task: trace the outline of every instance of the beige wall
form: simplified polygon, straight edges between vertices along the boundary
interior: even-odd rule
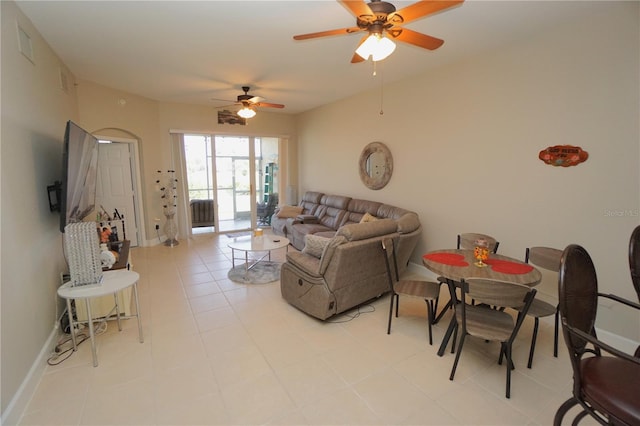
[[[56,337],[52,332],[63,303],[57,300],[56,291],[60,283],[60,274],[66,267],[61,253],[62,235],[59,230],[59,214],[50,212],[46,188],[61,178],[62,142],[67,119],[77,120],[78,109],[72,76],[69,71],[12,2],[1,1],[0,5],[1,23],[1,143],[0,147],[1,185],[1,245],[0,249],[1,257],[1,408],[3,414],[48,339]],[[30,61],[18,51],[17,23],[28,33],[32,40],[34,63]],[[69,94],[60,89],[59,69],[69,75]]]
[[[81,123],[88,130],[93,132],[101,129],[121,129],[121,136],[134,137],[139,140],[141,163],[144,209],[144,226],[149,240],[155,236],[154,218],[163,218],[160,194],[155,191],[155,183],[158,176],[157,170],[164,171],[175,168],[172,157],[169,130],[179,130],[208,133],[271,136],[286,137],[290,139],[290,143],[295,143],[294,133],[294,116],[270,112],[262,110],[244,126],[217,123],[217,111],[214,107],[158,102],[86,81],[80,81],[78,85],[78,99]]]
[[[531,39],[385,87],[384,116],[379,116],[379,91],[368,92],[296,117],[262,112],[246,127],[218,125],[213,108],[161,103],[80,80],[76,90],[73,76],[69,72],[69,95],[59,89],[59,69],[69,71],[11,1],[2,1],[1,122],[1,377],[2,417],[21,384],[26,383],[40,351],[45,350],[61,306],[55,295],[60,271],[64,269],[57,213],[49,213],[45,187],[60,177],[64,121],[71,119],[91,131],[107,129],[122,136],[136,136],[140,141],[147,234],[152,233],[153,219],[161,213],[152,187],[157,171],[171,167],[169,129],[289,137],[288,179],[299,191],[316,190],[387,202],[419,212],[425,232],[412,261],[420,263],[420,254],[431,249],[452,246],[457,232],[476,231],[491,233],[501,240],[501,252],[522,258],[525,246],[537,244],[561,247],[574,242],[582,244],[593,254],[603,290],[633,298],[625,255],[629,235],[639,221],[640,197],[639,161],[639,23],[637,2],[612,3],[610,11],[587,21],[544,32]],[[372,140],[385,142],[394,154],[395,168],[390,184],[379,192],[366,189],[360,182],[357,167],[360,150]],[[579,166],[564,170],[544,165],[536,156],[541,149],[554,144],[576,144],[590,152],[590,160]],[[599,312],[600,325],[640,341],[638,318],[621,315],[615,321],[606,305]],[[16,20],[31,34],[36,58],[34,66],[17,51]]]
[[[562,248],[571,243],[583,244],[594,258],[602,289],[635,299],[630,280],[627,255],[630,233],[640,222],[639,76],[640,28],[637,2],[614,2],[605,12],[587,20],[541,32],[531,39],[423,74],[419,77],[384,86],[384,115],[380,115],[380,89],[305,113],[298,120],[300,191],[315,190],[386,202],[419,212],[425,230],[411,261],[421,265],[421,255],[429,250],[452,247],[459,232],[484,232],[499,239],[501,253],[522,259],[528,245],[546,245]],[[394,156],[394,173],[387,187],[377,191],[367,189],[359,180],[358,161],[361,150],[372,140],[386,143]],[[547,166],[537,158],[540,150],[556,144],[578,145],[590,153],[589,161],[576,167],[566,168]],[[599,311],[599,325],[612,330],[623,330],[626,336],[640,341],[640,317],[618,313],[615,320],[607,306]]]

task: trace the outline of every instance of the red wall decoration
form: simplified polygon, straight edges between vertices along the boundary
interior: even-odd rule
[[[577,165],[587,160],[589,155],[588,152],[583,150],[582,148],[570,145],[557,145],[548,147],[539,153],[539,159],[548,164],[554,166],[568,167]]]

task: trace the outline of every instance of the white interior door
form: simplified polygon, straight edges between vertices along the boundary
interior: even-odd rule
[[[132,246],[139,246],[135,209],[134,190],[132,175],[130,144],[113,142],[99,144],[97,189],[96,194],[96,210],[104,209],[112,217],[116,209],[119,214],[123,216],[126,235]],[[119,232],[124,232],[119,228]],[[118,236],[122,239],[122,235]]]

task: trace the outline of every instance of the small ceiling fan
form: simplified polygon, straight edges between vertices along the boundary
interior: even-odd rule
[[[251,95],[248,93],[251,87],[247,86],[243,86],[242,89],[245,93],[237,96],[237,101],[232,105],[242,105],[242,107],[237,113],[240,117],[245,118],[253,118],[256,114],[255,108],[259,107],[278,108],[284,108],[285,106],[281,104],[269,103],[262,101],[265,99],[260,97]],[[213,98],[213,100],[223,100],[214,98]]]
[[[336,0],[349,10],[356,18],[356,26],[352,27],[318,32],[293,36],[294,40],[302,40],[327,36],[350,34],[364,31],[368,32],[360,41],[350,63],[355,63],[365,61],[371,56],[373,61],[382,60],[391,54],[395,48],[395,44],[385,36],[385,34],[395,40],[411,44],[425,49],[434,50],[440,47],[444,42],[443,40],[407,29],[399,26],[415,20],[455,6],[463,2],[465,0],[422,0],[398,10],[391,3],[381,0],[371,0],[368,4],[363,0]]]

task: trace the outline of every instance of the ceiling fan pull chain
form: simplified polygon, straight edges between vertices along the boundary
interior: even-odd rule
[[[380,109],[379,114],[382,115],[384,114],[383,108],[384,94],[384,87],[383,74],[381,71],[380,81],[381,85],[380,86]]]

